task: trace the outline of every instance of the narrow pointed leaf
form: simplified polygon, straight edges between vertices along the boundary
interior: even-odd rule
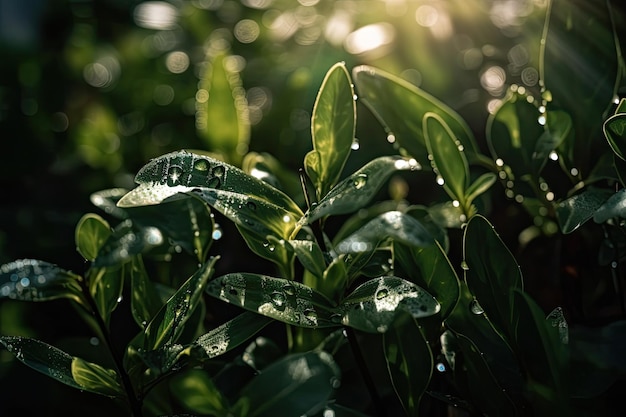
[[[391,276],[388,276],[370,280],[361,285],[345,298],[338,309],[343,313],[342,324],[370,333],[383,333],[387,331],[399,312],[403,311],[409,314],[414,318],[419,318],[432,316],[440,311],[440,305],[435,298],[428,294],[425,290],[410,282],[400,278]]]
[[[106,267],[93,267],[89,269],[86,275],[86,279],[89,285],[90,294],[93,299],[99,314],[107,325],[109,323],[111,314],[118,306],[121,299],[124,286],[124,282],[126,270],[124,265]]]
[[[603,223],[612,218],[626,218],[626,189],[621,189],[605,201],[596,211],[593,216],[594,221],[597,223]]]
[[[136,323],[144,329],[154,316],[155,317],[162,306],[161,300],[156,289],[148,276],[141,257],[134,257],[130,267],[131,289],[131,310]]]
[[[237,226],[238,231],[243,238],[250,249],[258,255],[273,262],[279,267],[282,274],[288,277],[293,275],[292,271],[294,262],[295,255],[284,239],[280,239],[272,235],[260,235],[247,228]]]
[[[453,110],[448,106],[429,94],[406,81],[376,68],[365,66],[360,66],[353,69],[353,76],[358,92],[359,100],[367,106],[390,133],[394,135],[396,142],[423,165],[429,164],[423,126],[424,116],[427,112],[432,112],[438,115],[450,128],[454,136],[460,141],[468,155],[469,160],[473,163],[478,152],[478,147],[467,123]]]
[[[111,397],[124,397],[125,393],[120,383],[118,374],[114,370],[105,368],[95,363],[86,361],[80,358],[74,357],[71,364],[71,373],[77,384],[81,386],[84,390]]]
[[[563,142],[572,134],[572,120],[569,114],[565,112],[556,110],[551,110],[545,114],[547,128],[537,141],[532,157],[531,165],[533,174],[538,177],[543,169],[550,155],[550,153],[560,147]]]
[[[556,211],[557,219],[561,228],[561,231],[565,234],[571,233],[593,217],[596,212],[613,194],[610,190],[595,188],[590,188],[582,192],[558,203],[556,207]]]
[[[324,273],[325,260],[322,251],[317,242],[310,240],[289,240],[288,243],[292,248],[298,259],[305,269],[309,270],[311,272],[317,277],[322,277]]]
[[[79,253],[86,259],[93,262],[96,258],[100,249],[111,234],[111,228],[108,223],[101,217],[95,214],[85,214],[79,221],[76,227],[75,234],[75,242]]]
[[[50,263],[31,259],[22,259],[0,266],[0,299],[7,298],[25,301],[46,301],[61,298],[68,298],[86,307],[89,305],[83,296],[79,282],[83,278]]]
[[[497,176],[493,173],[485,173],[472,182],[469,186],[465,191],[465,198],[466,204],[470,204],[478,197],[489,189],[497,180]]]
[[[314,328],[339,326],[341,317],[335,315],[330,301],[323,295],[310,287],[294,281],[262,275],[249,273],[234,273],[219,277],[211,281],[207,287],[207,292],[212,296],[250,311],[293,325]]]
[[[300,208],[285,194],[259,179],[244,172],[236,167],[205,155],[196,154],[185,151],[179,151],[164,155],[149,162],[137,174],[135,180],[139,186],[124,196],[117,204],[121,207],[128,207],[158,204],[169,198],[185,198],[178,193],[185,193],[197,188],[207,188],[218,189],[257,197],[272,203],[298,216],[302,215]]]
[[[423,126],[428,152],[433,157],[432,161],[435,169],[444,181],[443,186],[451,197],[459,201],[463,206],[465,202],[465,190],[468,186],[469,174],[469,168],[467,159],[464,153],[464,149],[461,144],[444,120],[438,115],[434,113],[426,113],[424,116]]]
[[[222,394],[216,386],[210,376],[203,370],[194,369],[174,377],[170,388],[174,394],[175,398],[182,404],[185,410],[204,415],[210,415],[219,416],[228,415],[228,401]]]
[[[396,156],[385,156],[374,159],[357,171],[339,183],[315,205],[311,208],[303,220],[309,223],[326,216],[350,213],[355,211],[369,203],[389,177],[395,172],[401,170],[416,170],[421,168],[414,159],[409,159]]]
[[[352,84],[344,63],[339,63],[332,66],[325,77],[315,102],[311,123],[311,128],[314,156],[305,158],[305,170],[314,183],[318,199],[324,196],[337,182],[350,153],[355,134],[356,116],[356,106]]]

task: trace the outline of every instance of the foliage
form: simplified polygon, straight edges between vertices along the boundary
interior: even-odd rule
[[[209,51],[211,64],[202,71],[196,125],[209,152],[185,150],[166,153],[149,161],[137,172],[134,189],[114,188],[94,193],[90,200],[108,216],[86,213],[75,227],[75,245],[87,268],[80,275],[43,260],[22,259],[0,266],[0,299],[35,302],[70,301],[107,354],[88,359],[27,335],[1,335],[0,343],[17,361],[65,385],[109,398],[129,415],[294,416],[337,416],[386,415],[388,408],[410,416],[444,414],[457,407],[463,415],[541,416],[600,415],[608,411],[602,401],[626,370],[619,351],[624,342],[621,328],[626,311],[626,293],[620,272],[626,253],[624,226],[624,172],[626,99],[615,103],[624,70],[617,31],[610,5],[598,2],[590,19],[570,3],[550,1],[541,42],[540,95],[513,87],[487,119],[485,154],[468,123],[454,110],[419,87],[373,66],[359,65],[350,72],[344,62],[332,65],[321,83],[311,115],[311,150],[305,154],[298,175],[267,154],[245,152],[251,137],[240,77],[228,64],[228,51]],[[520,235],[568,242],[573,235],[597,248],[599,269],[613,280],[616,314],[605,328],[569,328],[567,306],[539,304],[525,282],[526,273],[494,227],[500,195],[495,183],[502,183],[508,204],[520,204],[533,222]],[[395,144],[393,155],[377,155],[350,172],[358,120],[372,113]],[[384,186],[417,178],[439,183],[435,198],[422,206],[402,198],[387,198]],[[237,262],[221,267],[233,250],[254,254],[254,262]],[[583,64],[588,71],[564,69],[563,48],[576,56],[566,62]],[[223,245],[226,221],[240,238],[234,246]],[[120,322],[131,323],[131,335],[122,335]],[[562,267],[573,275],[584,274],[568,263]],[[588,44],[590,30],[601,51]],[[566,85],[558,74],[569,71]],[[602,74],[591,83],[587,74]]]

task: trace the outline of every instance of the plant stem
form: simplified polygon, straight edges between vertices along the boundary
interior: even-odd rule
[[[386,417],[386,412],[380,396],[379,396],[373,379],[370,373],[357,341],[356,336],[353,329],[346,327],[344,329],[346,333],[354,358],[363,378],[364,382],[369,393],[378,417]]]

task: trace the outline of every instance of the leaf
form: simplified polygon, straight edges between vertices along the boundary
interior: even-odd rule
[[[259,198],[283,208],[299,218],[302,214],[301,210],[288,196],[259,179],[254,177],[231,165],[205,155],[196,154],[184,151],[170,153],[152,160],[139,171],[134,180],[140,185],[132,190],[116,203],[121,207],[129,207],[159,204],[169,198],[180,199],[186,196],[176,194],[189,192],[196,188],[218,189]]]
[[[289,196],[296,196],[302,194],[302,190],[300,180],[297,174],[283,166],[280,161],[270,154],[266,153],[248,152],[244,157],[242,164],[242,169],[248,174],[261,180],[282,191]],[[300,201],[295,201],[302,207],[305,202],[303,196]]]
[[[372,112],[394,138],[398,144],[420,163],[427,166],[430,162],[427,157],[426,141],[423,128],[424,116],[428,111],[437,114],[450,129],[454,137],[460,141],[468,155],[470,162],[474,163],[477,158],[478,148],[468,125],[455,111],[434,97],[406,81],[376,68],[368,66],[359,66],[353,69],[353,78],[358,90],[359,101],[363,102]]]
[[[222,394],[216,386],[210,376],[203,370],[193,369],[175,376],[170,386],[175,398],[181,403],[185,410],[205,415],[223,416],[228,414],[228,401]]]
[[[224,52],[210,59],[199,85],[199,89],[196,95],[196,127],[205,143],[207,149],[224,155],[229,162],[238,163],[247,149],[250,136],[250,129],[247,102],[244,89],[238,72],[231,70],[232,66],[228,64],[229,56]]]
[[[465,191],[468,186],[469,174],[469,168],[467,160],[464,153],[464,149],[449,127],[443,119],[437,114],[428,112],[424,115],[423,126],[427,149],[432,158],[433,167],[435,171],[444,181],[443,186],[450,197],[459,201],[464,208],[465,206]]]
[[[100,267],[93,267],[88,270],[86,277],[89,287],[90,294],[98,310],[97,312],[106,324],[109,324],[111,314],[118,306],[121,300],[124,283],[125,268],[123,264],[122,266]]]
[[[331,303],[325,296],[313,289],[303,284],[290,280],[249,273],[230,273],[212,280],[207,287],[207,292],[212,296],[250,311],[296,326],[314,328],[339,326],[341,322],[341,316],[335,314]]]
[[[603,223],[612,218],[626,218],[626,189],[621,189],[614,194],[595,211],[593,218],[596,223]]]
[[[345,298],[338,308],[343,314],[342,324],[370,333],[383,333],[387,331],[400,311],[406,312],[414,318],[419,318],[432,316],[440,311],[440,305],[435,298],[428,294],[425,290],[410,282],[394,276],[388,276],[370,280],[361,285]]]
[[[318,199],[322,199],[337,182],[350,153],[355,134],[356,120],[356,106],[351,79],[344,63],[339,63],[331,67],[324,78],[315,102],[311,123],[311,130],[314,156],[305,156],[305,169],[315,186]]]
[[[563,233],[566,234],[571,233],[593,217],[596,212],[613,194],[610,190],[595,188],[590,188],[580,193],[562,201],[557,204],[556,209],[557,219]]]
[[[326,262],[321,249],[315,240],[289,240],[287,243],[293,250],[303,267],[312,273],[317,277],[322,277],[325,271]]]
[[[497,176],[493,173],[486,173],[478,177],[474,182],[469,185],[465,191],[465,201],[468,206],[478,197],[489,189],[497,180]]]
[[[513,312],[511,290],[523,288],[522,275],[516,260],[497,234],[493,227],[484,217],[478,215],[469,220],[464,236],[464,261],[465,279],[470,290],[476,297],[487,316],[498,328],[510,336],[512,332],[511,323]]]
[[[532,155],[531,165],[533,174],[538,178],[549,157],[551,152],[560,147],[563,143],[572,133],[572,120],[569,114],[565,112],[556,110],[551,110],[545,114],[547,130],[540,136],[535,145],[535,149]]]
[[[111,234],[111,229],[108,223],[101,217],[95,214],[85,214],[79,221],[76,227],[75,234],[75,241],[78,251],[86,260],[93,261],[95,260],[100,249]]]
[[[383,336],[383,344],[387,368],[395,391],[398,396],[407,415],[417,415],[421,398],[430,382],[433,366],[433,359],[431,351],[416,322],[409,316],[405,316],[400,320],[396,320]]]
[[[238,232],[244,239],[249,248],[258,255],[275,263],[280,269],[283,276],[289,277],[293,277],[293,267],[295,255],[284,239],[279,239],[272,235],[262,236],[246,228],[237,226]]]
[[[386,180],[395,172],[401,170],[416,170],[420,168],[415,160],[394,156],[382,156],[371,161],[354,173],[340,182],[321,199],[317,204],[312,206],[303,219],[299,220],[299,225],[309,224],[320,218],[331,215],[345,214],[356,211],[371,201]]]
[[[623,160],[626,160],[626,113],[620,113],[612,116],[604,122],[603,129],[604,134],[611,148],[616,155]]]
[[[165,239],[162,231],[154,226],[142,227],[131,219],[127,219],[117,225],[101,248],[96,258],[93,263],[93,267],[99,268],[104,267],[118,267],[128,261],[134,256],[148,251],[165,243]]]
[[[244,417],[266,417],[283,415],[290,416],[312,415],[323,409],[329,398],[335,389],[340,383],[340,371],[330,355],[323,351],[312,351],[303,353],[291,354],[269,366],[259,374],[241,390],[237,403],[233,407],[232,414]]]
[[[82,278],[51,263],[30,259],[22,259],[0,266],[0,299],[7,298],[23,301],[46,301],[61,298],[66,298],[74,301],[89,310],[89,304],[84,297],[79,283]]]
[[[199,358],[206,357],[210,359],[223,354],[242,344],[253,336],[272,321],[271,319],[248,312],[244,312],[234,318],[203,335],[199,337],[193,342],[192,347],[195,356]]]
[[[113,188],[111,189],[101,190],[90,195],[90,200],[93,205],[99,208],[108,214],[119,219],[124,219],[128,218],[127,210],[117,207],[117,201],[129,191],[124,188]]]
[[[201,301],[203,292],[208,281],[214,272],[213,267],[218,258],[211,258],[211,260],[203,265],[197,272],[184,283],[159,311],[146,327],[143,333],[140,333],[139,338],[131,342],[134,346],[141,347],[146,350],[155,350],[168,345],[174,344],[184,329],[185,324]]]
[[[371,220],[364,226],[337,244],[335,249],[339,253],[355,253],[372,251],[383,241],[389,238],[395,241],[401,242],[418,247],[428,246],[434,244],[434,240],[431,234],[418,220],[411,216],[398,211],[391,211],[382,214]]]
[[[125,393],[120,383],[118,374],[114,370],[105,368],[95,363],[86,361],[80,358],[74,357],[71,363],[71,373],[73,378],[80,387],[84,390],[111,397],[125,397]]]
[[[151,320],[158,312],[162,306],[161,299],[156,289],[153,284],[149,279],[141,257],[134,257],[130,267],[131,289],[131,311],[136,322],[143,330]]]

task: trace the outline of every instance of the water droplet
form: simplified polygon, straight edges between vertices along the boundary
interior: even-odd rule
[[[332,377],[330,381],[332,388],[336,389],[340,387],[341,386],[341,382],[339,378],[333,377]]]
[[[231,286],[230,286],[228,290],[228,292],[230,295],[237,296],[238,294],[238,290],[235,288]]]
[[[123,296],[121,295],[117,298],[116,302],[117,300],[117,303],[121,303],[123,300]]]
[[[208,161],[205,159],[199,159],[194,162],[193,167],[195,170],[202,171],[207,171],[209,166]]]
[[[248,201],[246,204],[247,208],[253,211],[257,209],[257,207],[255,203],[251,201]]]
[[[178,166],[173,166],[169,168],[168,172],[167,181],[167,185],[171,187],[174,186],[180,185],[181,181],[181,176],[183,172],[182,168]]]
[[[283,310],[285,307],[286,298],[284,294],[281,292],[275,291],[277,292],[274,292],[270,295],[271,301],[275,308],[280,309],[278,310]]]
[[[360,144],[358,138],[354,138],[352,143],[351,145],[351,149],[356,151],[360,149]]]
[[[310,320],[316,320],[318,316],[316,311],[313,309],[305,309],[303,313],[306,318]]]
[[[484,313],[484,310],[476,299],[475,299],[470,302],[470,311],[474,314],[479,315]]]
[[[443,186],[445,183],[445,181],[442,176],[438,175],[436,178],[436,181],[438,185]]]
[[[396,136],[392,132],[388,132],[386,140],[387,138],[388,143],[392,144],[396,142]]]
[[[210,188],[216,188],[214,189],[220,188],[221,184],[221,182],[220,178],[216,177],[211,177],[207,182],[207,187]]]
[[[223,233],[221,228],[219,224],[217,223],[215,223],[212,234],[212,239],[214,240],[218,240],[222,237]]]
[[[436,364],[436,370],[439,372],[445,372],[446,370],[446,365],[440,362]]]
[[[382,289],[378,291],[375,296],[377,300],[380,300],[388,296],[389,292],[387,289]]]
[[[366,185],[367,181],[367,175],[363,174],[360,174],[354,179],[353,184],[356,189],[360,189]]]
[[[340,314],[332,314],[330,318],[331,322],[338,324],[342,322],[343,318],[344,317]]]
[[[462,261],[461,263],[461,267],[464,271],[468,271],[470,269],[469,266],[466,261]]]
[[[219,177],[223,177],[225,173],[225,167],[221,165],[218,165],[212,169],[211,173],[215,176]]]
[[[290,296],[294,296],[295,294],[295,288],[294,286],[289,284],[285,284],[283,287],[283,290],[286,295]]]
[[[611,268],[616,269],[618,265],[619,264],[615,261],[612,261],[611,264]]]

